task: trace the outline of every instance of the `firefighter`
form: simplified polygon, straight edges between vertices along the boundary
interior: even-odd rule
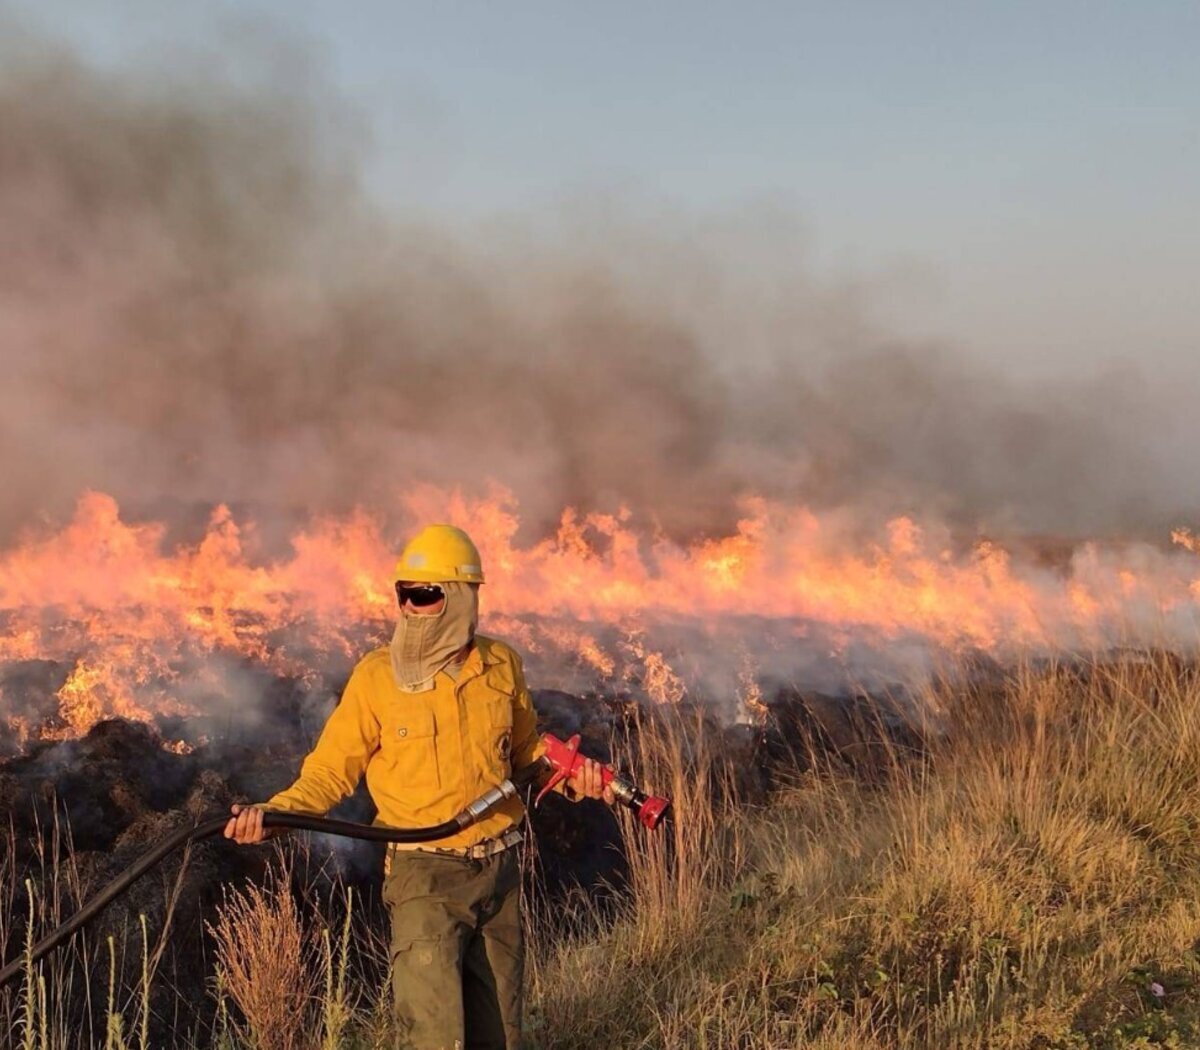
[[[323,815],[354,791],[364,774],[381,823],[398,828],[430,826],[450,818],[469,802],[540,756],[542,748],[520,658],[506,643],[476,633],[479,589],[485,578],[478,550],[465,532],[448,524],[426,526],[404,549],[395,572],[400,613],[391,645],[371,652],[356,665],[341,698],[293,784],[261,806],[235,806],[224,836],[244,845],[263,841],[263,808]],[[516,1050],[520,1043],[523,959],[518,845],[524,811],[520,799],[510,799],[472,827],[431,844],[389,846],[385,860],[384,897],[390,909],[392,981],[401,1042],[417,1050]],[[611,790],[601,788],[601,766],[590,759],[564,792],[568,797],[613,800]]]

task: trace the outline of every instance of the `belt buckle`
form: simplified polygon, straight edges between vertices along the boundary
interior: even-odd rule
[[[486,859],[500,851],[504,848],[498,839],[489,839],[476,844],[468,848],[468,858],[474,860],[479,860]]]
[[[503,852],[517,844],[522,838],[520,832],[515,829],[511,829],[501,835],[494,838],[488,839],[467,848],[466,855],[468,859],[477,860],[485,859]]]

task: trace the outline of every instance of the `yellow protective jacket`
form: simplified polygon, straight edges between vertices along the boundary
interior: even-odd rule
[[[518,654],[503,642],[478,635],[456,681],[444,671],[436,676],[434,690],[407,694],[396,687],[387,646],[371,652],[356,665],[338,706],[329,718],[313,751],[304,760],[298,780],[264,804],[269,809],[323,814],[354,791],[363,774],[378,811],[377,823],[398,828],[430,826],[448,820],[486,791],[539,757],[544,749],[536,729],[536,717]],[[429,844],[433,847],[464,847],[501,834],[520,823],[525,807],[519,799],[508,800],[471,828]]]

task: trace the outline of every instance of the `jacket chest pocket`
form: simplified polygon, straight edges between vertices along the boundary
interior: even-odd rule
[[[432,711],[417,707],[398,707],[391,711],[384,729],[383,747],[405,788],[419,790],[423,787],[440,787],[441,780],[438,765],[436,720]]]

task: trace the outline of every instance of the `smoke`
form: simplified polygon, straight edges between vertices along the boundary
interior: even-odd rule
[[[815,278],[804,258],[803,235],[767,207],[709,220],[595,200],[529,223],[453,233],[412,216],[383,213],[362,188],[368,138],[304,51],[286,40],[182,57],[157,70],[97,70],[55,44],[9,31],[0,50],[0,442],[7,470],[0,502],[0,542],[39,517],[64,518],[83,488],[109,491],[129,510],[177,520],[221,500],[286,520],[363,505],[385,514],[420,481],[476,490],[496,481],[514,491],[534,528],[555,518],[563,506],[609,509],[622,504],[676,536],[725,528],[740,494],[752,493],[881,514],[917,511],[977,530],[1095,533],[1152,531],[1195,508],[1194,423],[1131,367],[1029,384],[945,347],[900,345],[875,327],[860,289]]]

